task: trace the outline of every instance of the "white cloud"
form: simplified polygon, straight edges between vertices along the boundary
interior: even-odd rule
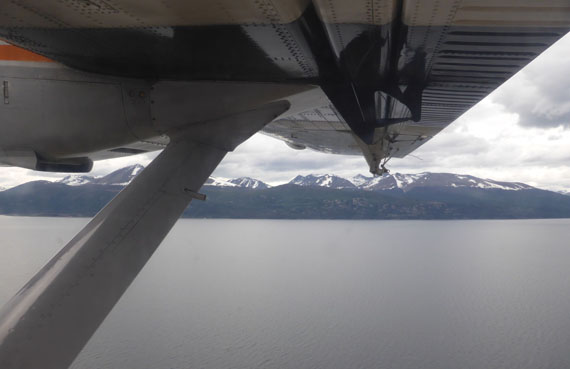
[[[437,136],[414,153],[422,161],[409,157],[392,162],[392,168],[399,171],[410,171],[459,172],[499,180],[523,182],[540,187],[555,189],[570,188],[570,130],[566,130],[561,126],[549,128],[526,128],[519,126],[519,115],[508,112],[504,106],[495,102],[492,96],[483,101],[461,117]]]

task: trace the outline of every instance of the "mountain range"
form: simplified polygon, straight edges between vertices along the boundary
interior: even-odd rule
[[[570,217],[570,196],[539,189],[519,182],[503,182],[466,175],[439,173],[402,174],[397,173],[376,177],[358,175],[350,179],[330,174],[298,176],[283,185],[271,186],[259,180],[247,177],[228,179],[210,177],[201,191],[208,195],[206,202],[194,201],[183,215],[187,217],[226,218],[319,219],[458,219],[507,218],[547,218]],[[120,169],[102,177],[79,175],[68,176],[56,182],[36,181],[0,191],[0,214],[48,216],[92,216],[144,169],[140,164]]]
[[[397,189],[407,192],[418,187],[445,187],[514,190],[533,189],[533,187],[522,183],[514,182],[501,182],[487,179],[483,179],[467,175],[461,175],[446,173],[434,173],[404,174],[396,173],[377,177],[368,177],[360,175],[347,179],[330,174],[320,175],[296,176],[289,184],[304,186],[315,186],[339,189],[357,189],[373,191],[381,191]]]

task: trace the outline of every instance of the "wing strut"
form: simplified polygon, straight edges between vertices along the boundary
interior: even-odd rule
[[[232,150],[269,122],[289,108],[289,102],[278,101],[253,110],[192,126],[171,134],[171,144],[138,176],[102,210],[0,310],[0,367],[4,369],[61,369],[69,366],[146,263],[192,199],[197,197],[200,188],[228,151]]]

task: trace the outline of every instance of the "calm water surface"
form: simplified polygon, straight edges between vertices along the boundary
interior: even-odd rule
[[[154,369],[209,368],[494,368],[570,368],[570,220],[476,221],[274,221],[252,220],[181,220],[78,358],[72,368]],[[7,300],[59,249],[86,223],[87,219],[0,217],[0,304]]]

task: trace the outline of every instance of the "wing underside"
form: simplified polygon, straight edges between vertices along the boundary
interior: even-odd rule
[[[265,133],[285,141],[293,148],[308,148],[338,154],[364,154],[374,173],[385,157],[403,157],[424,143],[508,79],[566,33],[570,25],[570,5],[567,0],[521,1],[457,0],[247,0],[238,2],[231,0],[210,1],[154,0],[8,0],[2,3],[0,14],[0,37],[13,44],[78,70],[116,76],[148,79],[240,81],[319,85],[328,102],[274,121],[264,129]]]

